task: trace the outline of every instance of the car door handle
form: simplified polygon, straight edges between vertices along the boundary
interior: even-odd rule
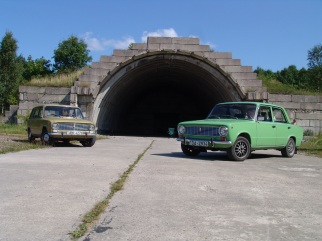
[[[274,126],[273,124],[272,128],[276,128],[275,124]]]
[[[291,127],[288,127],[288,129],[291,129]]]

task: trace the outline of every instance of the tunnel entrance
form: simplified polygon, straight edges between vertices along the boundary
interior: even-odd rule
[[[218,66],[212,65],[208,62],[194,57],[178,54],[158,54],[142,57],[137,60],[133,60],[125,65],[118,68],[112,75],[105,78],[99,94],[96,100],[94,109],[97,114],[97,122],[98,132],[103,134],[126,135],[153,136],[167,136],[168,128],[175,128],[180,121],[199,119],[205,118],[211,109],[216,103],[228,101],[239,101],[241,98],[234,84],[223,72]]]

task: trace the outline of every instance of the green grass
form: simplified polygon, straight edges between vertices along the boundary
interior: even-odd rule
[[[311,91],[298,89],[293,86],[288,84],[284,84],[279,81],[275,80],[267,79],[263,79],[262,82],[264,87],[266,87],[268,92],[272,94],[284,94],[303,95],[322,95],[322,93],[315,92]]]
[[[106,198],[102,201],[98,203],[94,206],[92,210],[85,214],[80,225],[76,228],[76,230],[70,233],[71,237],[75,240],[83,236],[99,217],[101,213],[103,213],[109,204],[110,199],[119,191],[122,190],[129,175],[137,164],[152,145],[154,141],[152,141],[148,147],[140,154],[138,156],[136,160],[129,167],[120,177],[118,180],[111,184],[110,191],[110,192]]]
[[[27,134],[26,130],[27,126],[26,125],[8,124],[0,124],[0,132],[1,134],[10,135],[25,135],[27,138]]]
[[[308,155],[315,156],[322,158],[322,135],[318,135],[306,140],[307,141],[303,142],[298,150],[301,152],[303,152]]]
[[[76,81],[80,75],[85,71],[83,70],[78,70],[80,71],[73,72],[69,74],[63,74],[50,76],[42,78],[33,79],[25,84],[25,85],[29,86],[46,87],[70,87],[74,85],[74,81]]]
[[[21,138],[15,138],[17,139],[13,139],[9,142],[8,140],[4,141],[0,139],[0,146],[1,144],[0,150],[0,154],[4,154],[8,153],[17,152],[25,150],[38,149],[43,148],[47,148],[48,146],[41,145],[41,143],[30,143],[26,140],[22,140]],[[13,142],[15,143],[12,143]]]
[[[28,142],[27,137],[26,127],[25,125],[5,124],[0,124],[0,154],[3,154],[11,152],[16,152],[24,150],[37,149],[46,147],[48,146],[42,146],[40,142],[30,143]]]

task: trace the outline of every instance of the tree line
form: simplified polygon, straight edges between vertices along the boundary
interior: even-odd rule
[[[12,32],[7,31],[2,39],[0,43],[0,113],[4,114],[5,110],[8,110],[10,105],[14,105],[18,104],[19,98],[19,85],[24,84],[34,78],[38,78],[60,74],[66,74],[80,69],[87,65],[87,63],[92,61],[92,57],[89,54],[86,43],[82,40],[72,35],[67,39],[60,42],[54,52],[53,58],[54,62],[52,63],[43,57],[35,59],[34,60],[30,54],[26,59],[21,55],[17,55],[18,46],[17,41],[14,37]]]
[[[0,46],[0,114],[3,114],[5,110],[9,109],[10,105],[19,104],[18,91],[19,85],[24,84],[34,78],[38,78],[76,71],[86,66],[93,59],[89,55],[89,51],[85,42],[72,35],[67,39],[60,42],[54,52],[53,59],[53,63],[43,57],[34,60],[30,54],[26,59],[21,55],[17,55],[18,46],[17,41],[14,37],[12,32],[8,31],[2,39]],[[277,80],[284,84],[290,85],[298,89],[316,92],[321,92],[322,74],[322,45],[318,44],[308,51],[308,68],[297,69],[295,65],[291,65],[283,70],[274,72],[270,70],[265,70],[259,67],[254,70],[262,80]]]
[[[308,69],[303,68],[299,69],[294,65],[290,65],[290,66],[279,71],[274,72],[270,70],[265,70],[259,67],[256,68],[254,72],[257,73],[260,78],[264,80],[276,80],[284,84],[289,85],[297,89],[320,93],[322,90],[321,86],[322,82],[322,45],[318,44],[308,51],[307,59],[308,61]]]

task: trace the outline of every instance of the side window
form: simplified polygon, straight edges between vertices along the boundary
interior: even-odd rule
[[[31,113],[29,118],[32,119],[36,116],[35,115],[36,109],[33,109]]]
[[[273,108],[273,117],[275,122],[277,122],[286,123],[286,119],[282,110],[278,108]]]
[[[43,108],[39,109],[38,117],[41,118],[43,117]]]
[[[258,113],[258,118],[257,116],[258,121],[267,121],[271,122],[272,120],[271,110],[270,107],[266,106],[260,106]]]
[[[39,118],[39,108],[35,108],[34,110],[33,117],[34,118]]]

